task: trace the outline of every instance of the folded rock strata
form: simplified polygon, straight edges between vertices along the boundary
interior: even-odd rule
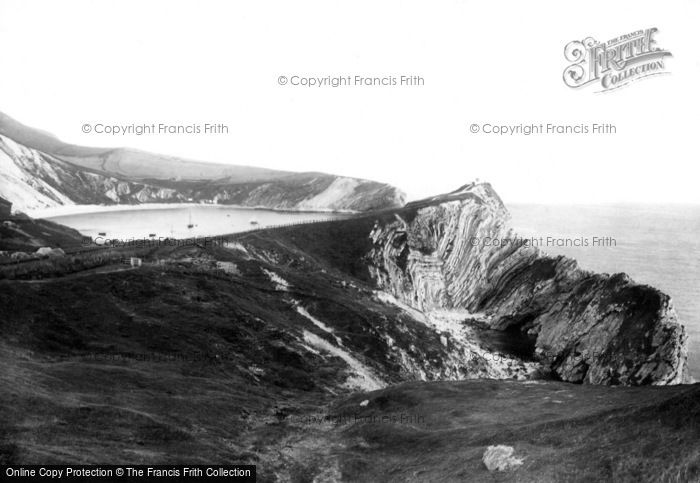
[[[561,256],[553,257],[518,239],[508,226],[509,213],[489,184],[470,184],[448,195],[410,204],[392,217],[379,218],[370,235],[372,247],[366,258],[371,277],[377,285],[405,303],[421,311],[457,308],[484,315],[491,328],[507,331],[517,337],[535,337],[536,355],[551,371],[554,376],[566,381],[597,384],[656,385],[675,384],[688,381],[686,338],[685,331],[676,314],[669,296],[650,286],[636,284],[625,274],[597,274],[580,269],[574,260]]]

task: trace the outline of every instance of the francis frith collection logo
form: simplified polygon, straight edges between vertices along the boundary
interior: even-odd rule
[[[570,42],[565,46],[564,53],[566,60],[572,63],[564,70],[563,77],[565,84],[572,88],[579,88],[593,85],[599,87],[598,92],[610,91],[627,85],[640,79],[666,73],[665,57],[673,54],[657,46],[654,36],[658,29],[654,27],[619,36],[605,42],[599,42],[591,37]]]

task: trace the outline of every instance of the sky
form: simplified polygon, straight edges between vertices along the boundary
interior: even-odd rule
[[[398,186],[414,199],[451,190],[477,178],[491,182],[506,203],[700,203],[697,181],[700,86],[700,2],[596,1],[578,3],[543,1],[320,1],[76,1],[0,0],[0,110],[24,123],[50,132],[67,142],[91,146],[125,146],[207,161],[298,171],[319,171],[378,180]],[[602,41],[651,26],[657,28],[656,44],[674,54],[665,59],[667,74],[651,77],[612,92],[596,93],[594,88],[571,89],[562,82],[565,44],[591,36]],[[499,135],[469,132],[472,124],[516,125],[521,123],[570,125],[613,124],[617,133],[603,135]],[[292,77],[367,76],[422,76],[423,86],[306,87],[290,85]],[[94,126],[133,124],[183,125],[226,124],[228,134],[112,135],[95,133]],[[94,129],[84,134],[84,123]]]

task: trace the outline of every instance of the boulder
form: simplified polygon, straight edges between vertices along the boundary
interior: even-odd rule
[[[510,446],[500,445],[496,445],[494,446],[489,446],[484,453],[482,460],[489,471],[504,471],[516,469],[523,464],[523,458],[518,458],[513,456],[514,452],[514,448]]]

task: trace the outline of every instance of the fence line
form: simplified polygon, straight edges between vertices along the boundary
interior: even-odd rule
[[[246,234],[266,230],[282,228],[290,227],[313,224],[323,223],[335,221],[340,220],[340,218],[328,218],[324,219],[310,220],[305,221],[291,222],[283,224],[270,225],[262,226],[232,233],[233,235]]]

